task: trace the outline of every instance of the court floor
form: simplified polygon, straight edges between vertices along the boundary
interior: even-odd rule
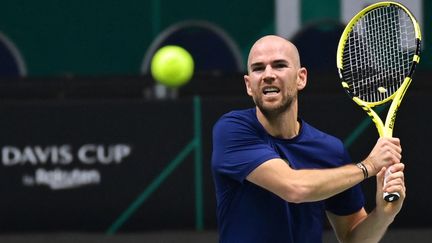
[[[83,233],[74,233],[28,234],[0,234],[0,242],[5,243],[75,243],[79,242],[92,243],[127,243],[138,242],[147,243],[145,242],[154,243],[208,243],[217,242],[217,235],[215,231],[192,232],[185,232],[161,231],[159,232],[137,233],[119,234],[111,236],[99,234]],[[389,230],[381,243],[427,243],[432,242],[432,228],[427,228],[425,229],[399,229]],[[326,231],[323,238],[323,243],[330,243],[337,242],[332,231]]]

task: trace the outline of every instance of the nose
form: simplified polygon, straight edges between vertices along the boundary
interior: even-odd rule
[[[276,78],[272,68],[271,65],[267,65],[265,68],[263,75],[263,80],[267,82],[272,81]]]

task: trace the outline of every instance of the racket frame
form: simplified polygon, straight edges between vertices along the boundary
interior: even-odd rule
[[[415,67],[420,60],[420,52],[421,34],[420,27],[414,16],[406,7],[399,3],[390,1],[385,1],[369,5],[356,14],[348,23],[343,32],[338,45],[336,60],[339,75],[342,80],[342,86],[350,96],[362,109],[366,111],[374,123],[380,137],[392,137],[395,120],[397,111],[406,92],[411,82]],[[417,48],[413,58],[410,70],[408,75],[396,92],[379,102],[367,102],[353,95],[349,90],[349,84],[343,80],[342,72],[343,68],[343,54],[347,39],[349,38],[350,33],[357,22],[370,11],[378,8],[391,6],[389,5],[395,5],[405,11],[413,22]],[[384,124],[380,117],[372,108],[386,103],[391,100],[393,100],[390,106]],[[384,193],[383,198],[387,201],[393,201],[399,198],[398,194],[392,194]]]

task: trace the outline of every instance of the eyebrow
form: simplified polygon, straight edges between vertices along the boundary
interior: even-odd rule
[[[284,59],[277,59],[271,62],[272,65],[277,64],[290,64],[290,62]],[[252,63],[250,66],[251,68],[258,67],[264,65],[264,63],[262,62],[254,62],[256,63]]]
[[[285,64],[289,64],[291,63],[287,60],[283,59],[278,59],[276,60],[275,60],[271,63],[274,64],[280,64],[281,63]]]
[[[250,65],[250,69],[251,67],[252,69],[256,67],[259,67],[264,65],[263,62],[255,62],[257,63],[253,63]]]

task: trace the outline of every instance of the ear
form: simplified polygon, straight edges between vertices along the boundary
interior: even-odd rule
[[[307,83],[307,69],[303,67],[302,67],[298,70],[297,77],[297,89],[300,90],[304,89]]]
[[[249,96],[252,96],[252,91],[250,85],[250,79],[248,75],[244,75],[244,79],[247,93]]]

